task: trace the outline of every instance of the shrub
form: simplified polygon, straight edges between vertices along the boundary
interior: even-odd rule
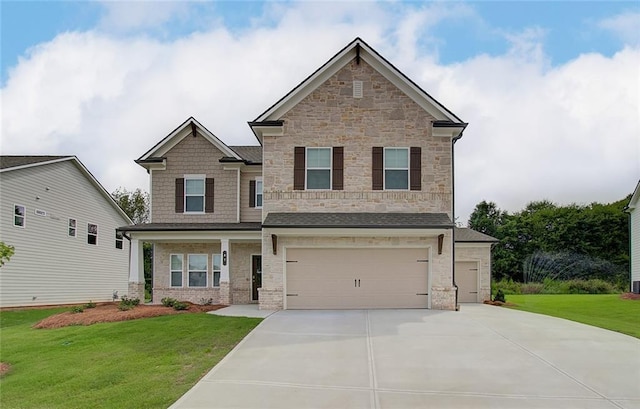
[[[89,303],[84,304],[84,308],[88,309],[95,308],[96,308],[96,303],[95,303],[91,301],[87,302]]]
[[[525,283],[521,285],[521,294],[542,294],[544,291],[544,284],[540,283]]]
[[[502,290],[498,290],[495,296],[493,301],[504,302],[502,303],[506,302],[505,296]]]
[[[562,286],[565,293],[570,294],[605,294],[616,293],[616,289],[612,284],[600,279],[583,280],[579,280],[569,280],[562,283]]]
[[[71,308],[71,313],[82,313],[84,311],[84,307],[82,306],[75,306]]]
[[[499,281],[493,282],[492,286],[494,294],[500,290],[505,294],[521,294],[521,283],[515,282],[510,278],[508,279],[503,279]]]
[[[118,309],[121,311],[125,311],[133,309],[136,306],[129,304],[125,304],[119,303],[118,305]]]
[[[173,304],[173,308],[176,310],[187,310],[189,307],[190,306],[186,303],[181,302],[179,301],[175,301]]]
[[[118,306],[118,310],[124,311],[132,309],[136,306],[139,305],[140,301],[139,298],[128,298],[127,296],[123,296]]]
[[[162,305],[166,307],[173,307],[176,302],[178,302],[176,299],[168,297],[165,297],[161,299],[161,301]]]

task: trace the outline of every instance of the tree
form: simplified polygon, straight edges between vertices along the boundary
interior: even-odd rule
[[[112,193],[112,196],[118,204],[131,219],[134,224],[139,224],[149,222],[149,194],[139,188],[134,191],[129,191],[124,188],[120,187]]]
[[[488,202],[484,200],[477,204],[470,216],[468,225],[471,228],[482,233],[495,237],[498,228],[505,222],[506,212],[501,211],[494,202]]]
[[[15,249],[14,247],[10,245],[6,245],[4,242],[0,242],[0,267],[10,260],[10,259],[15,253]]]

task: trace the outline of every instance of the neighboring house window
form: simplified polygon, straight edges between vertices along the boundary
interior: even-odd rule
[[[307,189],[314,190],[343,190],[343,163],[344,147],[322,148],[316,148],[294,147],[294,190],[303,190]]]
[[[372,147],[372,190],[406,190],[419,191],[422,189],[421,184],[422,175],[421,164],[422,158],[421,147],[401,148],[394,148]]]
[[[93,245],[97,245],[98,231],[98,227],[96,224],[88,223],[88,228],[87,233],[88,231],[87,239],[87,243]]]
[[[185,175],[185,177],[175,179],[175,213],[193,213],[198,214],[214,212],[214,178],[207,178],[203,175]]]
[[[263,203],[263,183],[261,178],[257,178],[254,180],[249,181],[250,186],[249,193],[249,207],[254,208],[261,208]]]
[[[213,257],[213,286],[215,287],[219,287],[220,285],[221,263],[221,255],[219,254],[214,254]]]
[[[188,283],[189,287],[207,287],[207,255],[203,254],[192,254],[188,256]]]
[[[409,187],[409,148],[385,148],[384,153],[384,186],[385,190],[407,190]]]
[[[170,254],[170,287],[182,287],[183,263],[183,256],[180,254]]]
[[[25,227],[26,215],[26,210],[25,206],[19,205],[14,205],[14,226],[23,228]]]
[[[76,232],[77,232],[76,228],[77,224],[76,219],[73,219],[69,218],[68,221],[68,236],[71,237],[76,237]]]
[[[124,236],[122,232],[116,231],[115,234],[115,247],[118,249],[123,249],[123,240]]]

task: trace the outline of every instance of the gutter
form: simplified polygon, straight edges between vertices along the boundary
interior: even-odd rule
[[[458,136],[452,138],[451,153],[452,182],[452,220],[455,227],[455,168],[454,163],[455,161],[454,148],[456,141],[462,138],[462,131]],[[455,268],[455,229],[452,229],[452,283],[455,288],[455,310],[459,312],[458,295],[458,287],[456,283]]]

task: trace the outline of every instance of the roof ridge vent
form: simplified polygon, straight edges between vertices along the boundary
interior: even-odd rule
[[[353,97],[356,98],[362,98],[363,96],[363,82],[358,80],[354,80],[353,83]]]

